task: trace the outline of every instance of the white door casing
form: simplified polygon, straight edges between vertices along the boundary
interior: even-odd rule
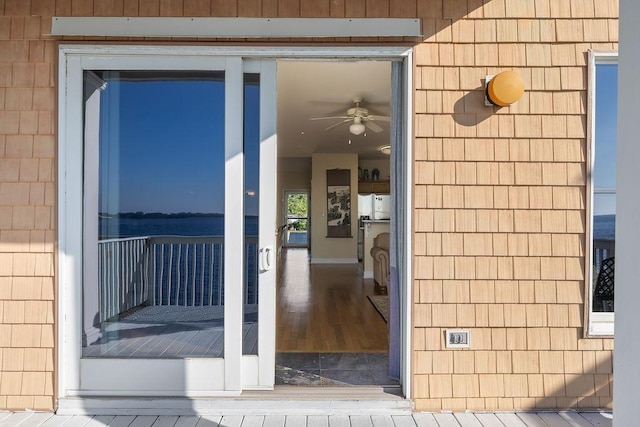
[[[116,57],[141,60],[148,69],[206,69],[218,61],[237,61],[234,69],[252,71],[259,67],[264,76],[275,75],[275,62],[271,59],[256,62],[259,66],[239,58],[291,58],[372,59],[399,60],[404,63],[405,82],[402,88],[393,88],[405,92],[403,117],[406,121],[406,140],[399,142],[411,147],[412,81],[412,50],[405,47],[377,47],[365,48],[337,47],[259,48],[168,46],[113,46],[61,45],[59,49],[59,122],[58,183],[59,193],[58,216],[59,245],[58,276],[59,281],[58,317],[58,395],[60,399],[81,395],[123,395],[123,390],[114,390],[121,385],[109,371],[112,385],[103,390],[82,390],[81,385],[82,285],[82,215],[83,211],[82,148],[82,130],[78,123],[82,123],[82,71],[101,64],[108,69],[112,67],[111,58]],[[173,379],[185,385],[181,391],[185,395],[193,397],[238,394],[243,389],[269,389],[273,385],[274,349],[257,356],[241,356],[241,345],[232,346],[236,361],[218,361],[207,366],[198,362],[181,363]],[[402,321],[401,342],[403,347],[401,381],[405,397],[411,398],[411,274],[410,236],[403,236],[409,250],[403,264],[406,270],[407,283],[403,283],[402,304],[405,308]],[[268,168],[261,172],[261,185],[275,178],[275,77],[271,87],[265,86],[261,91],[261,122],[271,123],[272,129],[260,125],[261,147],[274,147],[271,177],[266,176]],[[267,349],[275,339],[274,323],[267,317],[275,314],[275,297],[267,295],[261,282],[260,303],[260,323],[271,325],[271,333],[260,333],[260,349]],[[228,372],[227,384],[202,384],[202,374],[207,370]],[[175,395],[175,391],[150,381],[155,390],[128,390],[128,395]],[[270,230],[275,238],[275,219],[270,228],[262,223],[265,211],[261,209],[260,230],[260,246],[263,250],[269,246],[269,238],[263,236],[263,231]],[[407,223],[411,224],[411,203],[409,190],[403,202]],[[155,365],[145,360],[143,364],[129,363],[129,372],[136,372],[145,365]],[[411,189],[411,176],[402,177],[405,189]],[[412,152],[408,148],[405,161],[410,169]],[[83,364],[84,371],[105,367],[93,367],[90,362]],[[265,95],[271,92],[274,96],[273,103],[269,105]],[[267,199],[269,190],[263,187],[260,197]],[[235,188],[239,189],[243,177],[239,175]],[[269,314],[265,308],[274,306],[274,310]],[[159,359],[158,364],[174,361]],[[265,271],[271,275],[275,275],[274,269]],[[275,215],[275,208],[266,213]],[[262,80],[263,85],[268,81],[269,77]],[[241,84],[241,73],[237,75]]]

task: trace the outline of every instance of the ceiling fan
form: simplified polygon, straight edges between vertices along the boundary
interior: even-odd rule
[[[352,99],[355,106],[346,110],[346,115],[342,116],[314,117],[309,120],[319,120],[340,119],[342,120],[324,129],[325,131],[333,128],[345,123],[352,122],[352,123],[349,127],[350,132],[355,135],[361,135],[367,128],[375,132],[380,132],[384,129],[374,122],[377,121],[390,121],[390,116],[370,115],[368,110],[360,105],[364,99],[357,97]]]

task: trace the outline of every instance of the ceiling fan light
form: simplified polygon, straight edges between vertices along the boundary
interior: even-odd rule
[[[365,126],[361,123],[354,123],[349,126],[349,128],[350,132],[355,135],[359,135],[363,133],[365,130]]]
[[[382,153],[386,155],[390,155],[391,151],[391,146],[389,145],[383,145],[378,148]]]

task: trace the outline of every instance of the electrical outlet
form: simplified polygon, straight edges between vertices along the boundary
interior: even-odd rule
[[[446,330],[446,348],[470,348],[470,330]]]

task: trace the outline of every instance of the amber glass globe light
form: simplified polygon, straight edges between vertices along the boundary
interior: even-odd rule
[[[503,107],[513,104],[521,98],[524,92],[524,82],[521,76],[517,73],[513,71],[505,71],[494,76],[487,86],[487,97],[492,104]]]

